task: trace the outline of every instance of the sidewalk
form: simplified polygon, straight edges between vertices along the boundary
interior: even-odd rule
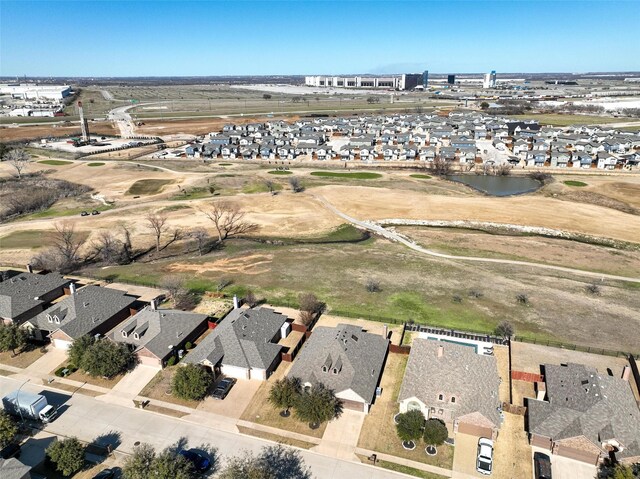
[[[371,456],[372,454],[376,454],[378,460],[382,460],[410,467],[416,469],[448,477],[464,478],[464,475],[456,475],[452,470],[446,469],[407,459],[361,448],[356,448],[355,453],[360,455]]]

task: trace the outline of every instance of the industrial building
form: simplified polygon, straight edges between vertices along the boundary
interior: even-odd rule
[[[497,83],[496,76],[496,72],[495,70],[483,75],[483,88],[487,89],[488,88],[495,88]]]
[[[402,74],[382,77],[366,76],[368,77],[358,76],[351,77],[333,76],[305,76],[305,86],[318,87],[362,88],[377,89],[410,90],[422,84],[423,74]]]
[[[9,95],[14,98],[30,100],[56,100],[61,101],[72,93],[71,86],[65,85],[37,85],[32,83],[14,84],[0,84],[0,94],[5,95]]]

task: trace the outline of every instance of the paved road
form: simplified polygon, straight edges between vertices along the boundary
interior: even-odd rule
[[[84,441],[91,441],[100,436],[114,432],[121,433],[121,443],[116,449],[129,454],[137,441],[150,443],[157,448],[163,448],[174,444],[181,438],[186,438],[190,447],[197,447],[204,443],[216,447],[223,458],[240,454],[244,451],[257,452],[263,447],[272,443],[254,437],[228,431],[229,425],[217,425],[210,419],[205,420],[198,416],[189,421],[189,416],[179,419],[150,412],[107,403],[95,398],[79,394],[73,395],[28,383],[21,389],[33,393],[42,393],[47,396],[50,403],[61,406],[59,418],[45,428],[47,432],[69,436],[73,435]],[[302,450],[302,455],[307,465],[311,467],[314,476],[318,479],[351,478],[394,479],[404,478],[408,476],[358,463],[327,457],[310,451]],[[4,395],[18,387],[20,382],[8,377],[0,377],[0,394]]]
[[[323,197],[316,195],[311,195],[315,198],[323,205],[335,214],[346,220],[356,226],[373,232],[391,240],[401,243],[410,248],[418,252],[428,255],[441,258],[456,260],[491,263],[532,267],[569,273],[587,276],[599,279],[608,279],[629,282],[640,283],[640,278],[635,278],[606,274],[564,267],[521,261],[503,259],[465,256],[458,256],[440,253],[424,248],[398,234],[372,222],[358,220],[340,211],[336,208]]]

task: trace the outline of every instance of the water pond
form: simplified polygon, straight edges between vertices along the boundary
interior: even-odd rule
[[[522,194],[535,191],[541,187],[542,183],[537,180],[528,177],[518,176],[501,176],[479,175],[448,175],[447,179],[465,184],[475,189],[493,196],[508,196]]]

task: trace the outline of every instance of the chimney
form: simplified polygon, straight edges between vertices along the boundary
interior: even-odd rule
[[[33,268],[31,264],[27,264],[26,266],[27,272],[32,273],[33,273]]]
[[[150,306],[151,310],[156,311],[157,309],[157,298],[152,298],[150,302]]]
[[[437,351],[437,357],[439,358],[443,357],[444,353],[444,347],[441,345],[439,345]]]
[[[630,375],[631,369],[629,365],[625,365],[623,369],[622,375],[622,379],[626,381],[629,381],[629,377]]]
[[[383,335],[386,340],[388,337],[388,326],[389,325],[385,324],[383,326]]]
[[[239,305],[238,299],[236,295],[234,295],[233,300],[233,305],[234,309],[236,309],[240,306]]]
[[[76,294],[76,287],[75,283],[71,282],[69,286],[70,293],[71,295]]]

